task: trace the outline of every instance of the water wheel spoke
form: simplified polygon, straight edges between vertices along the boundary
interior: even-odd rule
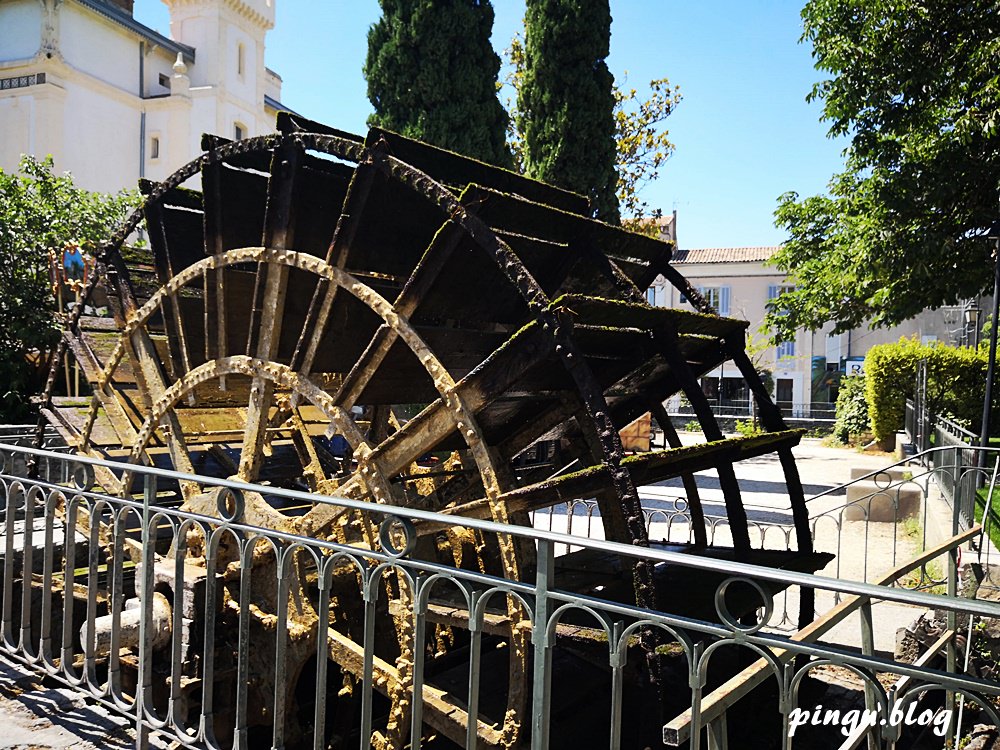
[[[291,139],[285,139],[273,153],[264,224],[263,244],[280,252],[291,246],[294,239],[294,218],[292,208],[303,157],[303,149]],[[254,293],[253,314],[250,323],[250,338],[256,337],[255,357],[262,361],[274,360],[280,343],[288,285],[289,267],[283,263],[260,263]],[[255,375],[250,391],[244,440],[241,452],[238,476],[245,481],[256,481],[263,459],[267,425],[274,402],[274,384],[270,381]],[[256,303],[263,286],[261,305]],[[259,316],[259,323],[253,319]]]

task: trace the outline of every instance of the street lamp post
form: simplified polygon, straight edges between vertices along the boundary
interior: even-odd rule
[[[989,444],[989,432],[992,408],[992,395],[995,366],[998,328],[998,316],[1000,316],[1000,219],[990,227],[987,237],[995,241],[996,248],[994,258],[994,281],[992,313],[986,382],[984,401],[982,426],[980,440],[980,448],[985,449]],[[981,468],[985,468],[986,450],[981,450],[979,464]]]
[[[964,328],[962,346],[969,346],[974,349],[978,348],[979,340],[979,317],[980,309],[976,304],[977,300],[969,300],[964,310],[963,316],[964,322]]]

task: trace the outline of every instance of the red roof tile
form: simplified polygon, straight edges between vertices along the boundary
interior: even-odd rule
[[[766,246],[762,247],[707,248],[697,249],[679,249],[674,252],[672,259],[672,264],[695,263],[722,263],[745,262],[759,262],[769,259],[779,248],[775,246]]]

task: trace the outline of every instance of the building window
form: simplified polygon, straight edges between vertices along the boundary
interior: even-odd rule
[[[710,306],[723,316],[729,315],[730,309],[730,287],[726,286],[718,287],[697,287],[697,290]]]
[[[769,285],[768,290],[768,299],[769,303],[774,300],[782,294],[793,292],[795,288],[794,285]],[[781,315],[787,315],[787,310],[776,310],[774,311]],[[773,305],[768,304],[769,312]]]
[[[160,73],[158,77],[159,85],[169,90],[171,88],[170,79],[166,74]]]
[[[234,123],[234,140],[241,140],[245,138],[247,132],[245,126],[239,123]]]
[[[656,301],[656,291],[655,287],[651,287],[647,289],[646,297],[648,304],[655,307]]]
[[[159,158],[160,154],[160,140],[158,136],[152,136],[150,142],[150,159],[155,160]]]
[[[243,43],[238,43],[237,48],[237,74],[242,78],[245,74],[245,47]]]
[[[789,341],[779,344],[776,348],[776,357],[779,361],[783,358],[791,357],[795,356],[795,341]]]
[[[836,363],[839,370],[839,364],[842,354],[842,337],[840,334],[830,333],[826,339],[826,358],[829,363]]]

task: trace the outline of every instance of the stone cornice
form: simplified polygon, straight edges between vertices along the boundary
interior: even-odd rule
[[[255,10],[242,0],[221,0],[221,3],[235,12],[240,16],[257,26],[266,30],[271,30],[274,26],[274,21]],[[164,0],[170,9],[183,6],[197,6],[209,4],[204,0]]]

